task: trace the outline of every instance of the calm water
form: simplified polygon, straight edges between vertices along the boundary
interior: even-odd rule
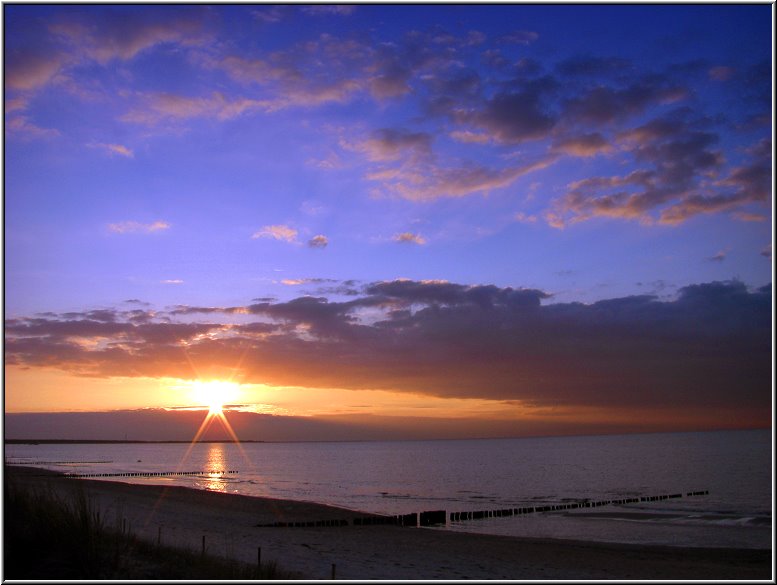
[[[393,514],[430,510],[467,511],[533,506],[589,500],[595,501],[709,490],[709,495],[654,502],[452,523],[443,529],[497,534],[677,545],[770,548],[772,543],[772,473],[771,430],[610,436],[477,440],[307,443],[199,444],[190,448],[182,444],[48,445],[6,445],[6,460],[11,463],[27,463],[70,473],[97,473],[238,470],[237,474],[160,478],[123,478],[119,481],[187,486],[201,489],[320,502],[364,511]]]

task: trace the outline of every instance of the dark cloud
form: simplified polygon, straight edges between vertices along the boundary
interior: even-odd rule
[[[585,56],[583,57],[574,57],[560,62],[556,67],[557,72],[564,76],[583,76],[587,77],[620,76],[630,73],[633,68],[633,64],[626,59],[615,57],[604,58],[600,57]]]
[[[708,129],[711,122],[703,118],[694,118],[691,110],[682,107],[633,128],[619,132],[616,137],[617,147],[632,157],[638,168],[626,175],[592,177],[570,184],[566,195],[554,201],[546,216],[547,221],[556,227],[596,217],[609,217],[638,220],[645,223],[679,224],[699,214],[729,211],[740,214],[740,218],[752,218],[753,214],[741,215],[743,206],[768,202],[771,185],[771,161],[763,155],[769,150],[762,139],[746,151],[750,161],[726,171],[726,161],[719,144],[719,134]],[[579,137],[560,140],[556,146],[557,150],[585,153],[587,144]],[[604,139],[591,138],[589,147],[596,153],[596,142],[603,143]]]
[[[496,140],[503,143],[514,144],[529,140],[535,140],[546,137],[556,124],[555,116],[546,109],[547,100],[545,96],[557,86],[552,78],[543,78],[524,85],[522,90],[498,93],[484,103],[481,111],[473,113],[460,113],[456,115],[460,122],[474,125],[485,130]]]
[[[530,404],[629,408],[675,408],[722,409],[734,405],[752,410],[770,407],[771,286],[751,292],[739,281],[693,285],[681,289],[674,300],[661,301],[651,295],[617,298],[591,304],[571,303],[542,304],[550,298],[545,291],[431,281],[393,281],[367,284],[359,295],[340,303],[321,297],[300,297],[287,302],[260,302],[241,308],[247,321],[233,324],[156,322],[143,324],[54,318],[13,319],[6,321],[6,364],[30,367],[47,366],[89,376],[162,376],[183,377],[233,375],[237,367],[243,381],[298,386],[384,389],[441,396],[519,400]],[[223,315],[233,314],[234,308],[223,308]]]
[[[422,132],[411,132],[401,129],[385,128],[373,132],[373,136],[361,146],[371,160],[378,161],[389,161],[398,159],[403,156],[421,157],[430,156],[432,136]]]
[[[323,235],[316,235],[308,241],[308,247],[315,248],[322,249],[328,246],[329,241],[327,237]]]
[[[565,117],[573,122],[600,126],[629,119],[643,112],[650,106],[663,102],[672,102],[683,97],[685,93],[683,88],[675,86],[662,87],[653,80],[643,80],[622,88],[612,87],[599,85],[588,90],[580,97],[568,99],[565,105]]]

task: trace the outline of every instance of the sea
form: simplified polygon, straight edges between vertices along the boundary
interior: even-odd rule
[[[545,538],[700,547],[772,548],[773,542],[773,507],[772,430],[758,430],[502,439],[406,441],[218,443],[5,444],[5,463],[36,466],[75,475],[114,474],[163,474],[152,477],[107,475],[104,479],[139,484],[174,485],[219,492],[317,502],[366,512],[393,515],[446,510],[446,524],[431,529]],[[451,513],[546,507],[626,500],[632,502],[563,509],[473,520],[451,520]],[[654,498],[679,494],[683,497]]]

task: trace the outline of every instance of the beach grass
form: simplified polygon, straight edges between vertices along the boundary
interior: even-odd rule
[[[184,550],[142,540],[128,530],[126,526],[111,526],[82,489],[67,497],[59,495],[50,490],[22,488],[6,476],[4,483],[4,579],[25,580],[71,579],[76,580],[94,579],[99,580],[111,579],[228,580],[291,579],[295,575],[278,569],[274,562],[252,565],[196,551]]]

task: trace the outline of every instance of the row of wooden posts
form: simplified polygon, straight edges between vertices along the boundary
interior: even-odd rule
[[[551,505],[491,510],[453,512],[449,514],[444,510],[430,511],[400,515],[376,515],[353,518],[353,526],[362,526],[389,525],[411,527],[423,527],[445,525],[448,519],[452,522],[486,519],[519,515],[585,508],[595,508],[608,505],[618,505],[635,503],[659,501],[684,497],[682,493],[598,501],[591,501]],[[260,527],[299,528],[341,526],[350,526],[349,520],[340,520],[301,521],[295,522],[278,522],[256,525]],[[685,497],[705,495],[710,494],[708,490],[686,492]]]
[[[132,472],[110,473],[82,474],[66,474],[66,477],[73,478],[117,477],[150,477],[173,476],[187,476],[217,474],[237,474],[238,470],[205,470],[201,471],[176,471],[154,472]]]
[[[450,517],[451,522],[458,521],[473,520],[545,512],[584,508],[594,508],[609,505],[617,505],[658,501],[683,497],[682,492],[673,494],[611,500],[581,502],[541,506],[467,512],[451,512]],[[703,491],[687,492],[686,496],[708,495],[708,489]]]

